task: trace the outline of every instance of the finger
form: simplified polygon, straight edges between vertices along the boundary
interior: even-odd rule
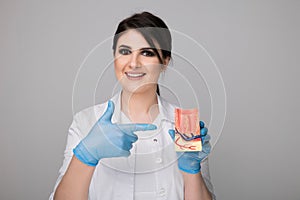
[[[131,154],[129,149],[127,150],[121,149],[121,157],[127,157],[131,155],[129,154]]]
[[[170,128],[168,132],[172,139],[173,141],[175,138],[175,130],[171,129]]]
[[[137,141],[138,140],[138,136],[132,132],[128,132],[124,133],[128,136],[127,138],[131,144],[132,143],[133,143]]]
[[[203,137],[207,135],[208,129],[205,127],[201,129],[200,134],[201,132],[201,137]]]
[[[207,153],[205,154],[209,154],[211,151],[211,145],[208,141],[204,143],[202,147],[202,152]]]
[[[127,142],[129,143],[125,143],[123,147],[124,150],[129,151],[130,151],[130,150],[133,146],[131,142]]]
[[[99,121],[104,122],[110,122],[111,124],[111,119],[114,112],[114,105],[113,101],[109,100],[108,103],[108,104],[107,108],[105,112],[101,117],[99,120]]]
[[[137,141],[138,139],[138,137],[133,131],[127,130],[124,128],[124,125],[128,125],[126,124],[113,124],[114,128],[115,126],[121,134],[120,136],[123,137],[121,136],[125,136],[124,139],[125,140],[127,140],[132,143]]]
[[[201,137],[203,145],[205,145],[207,142],[208,144],[211,138],[211,137],[208,133],[207,135],[202,138]]]
[[[207,131],[202,131],[205,132],[206,132],[204,136],[204,133],[203,136],[201,132],[201,136],[199,137],[201,137],[202,145],[203,145],[210,140],[210,136],[211,135],[207,134]],[[206,127],[205,129],[207,130]]]
[[[202,121],[199,122],[200,126],[200,130],[201,129],[205,127],[205,123]]]
[[[118,124],[119,128],[120,128],[127,132],[142,131],[153,130],[157,129],[157,126],[153,124],[149,124],[137,123],[133,123],[129,124]]]

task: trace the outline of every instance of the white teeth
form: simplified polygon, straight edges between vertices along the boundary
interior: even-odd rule
[[[133,77],[140,77],[146,74],[142,73],[138,74],[126,73],[128,76]]]

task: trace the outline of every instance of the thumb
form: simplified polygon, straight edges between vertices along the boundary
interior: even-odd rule
[[[175,130],[171,129],[170,128],[168,132],[172,139],[173,141],[175,138]]]
[[[108,103],[108,104],[107,108],[105,112],[101,117],[99,120],[99,121],[104,122],[110,122],[111,124],[111,119],[114,112],[114,105],[113,101],[109,100]]]
[[[135,123],[130,123],[132,124],[118,124],[118,128],[119,127],[126,130],[131,132],[138,131],[142,131],[153,130],[157,129],[156,125],[152,124]]]

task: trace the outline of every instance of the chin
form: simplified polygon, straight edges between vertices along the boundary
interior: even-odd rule
[[[129,93],[140,94],[147,93],[151,92],[156,91],[156,85],[155,87],[148,85],[144,86],[142,86],[130,87],[126,86],[128,87],[124,86],[126,87],[123,86],[122,89],[127,92]]]

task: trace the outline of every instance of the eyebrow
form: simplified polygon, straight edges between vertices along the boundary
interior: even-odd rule
[[[156,48],[148,47],[142,47],[144,48],[140,48],[140,50],[150,50],[148,49],[152,50]],[[131,49],[131,47],[126,45],[120,45],[119,48],[122,48],[120,47]]]

